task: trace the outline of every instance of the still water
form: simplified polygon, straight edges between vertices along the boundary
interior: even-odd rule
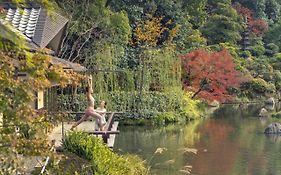
[[[263,134],[264,128],[273,120],[269,118],[265,119],[261,119],[257,117],[261,106],[257,105],[244,106],[226,105],[214,112],[211,116],[204,119],[193,121],[185,125],[170,125],[162,127],[133,126],[135,127],[120,126],[120,134],[116,137],[115,150],[121,154],[130,153],[137,154],[147,161],[151,169],[151,174],[162,175],[175,175],[188,174],[189,169],[193,175],[281,175],[281,136],[268,137]],[[268,110],[276,111],[278,109],[274,108]]]

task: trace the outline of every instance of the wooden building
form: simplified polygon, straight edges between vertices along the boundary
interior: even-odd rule
[[[51,64],[58,64],[62,66],[65,70],[72,70],[76,72],[84,72],[87,70],[83,66],[58,58],[57,55],[61,48],[62,42],[65,35],[67,29],[68,19],[57,13],[52,11],[48,11],[41,6],[35,3],[18,4],[7,2],[2,2],[0,5],[1,9],[4,9],[2,13],[2,18],[0,18],[0,24],[3,25],[10,26],[9,29],[21,36],[25,39],[29,49],[31,52],[35,52],[39,50],[42,50],[51,57]],[[58,85],[54,83],[52,87],[43,91],[35,92],[37,97],[35,101],[31,104],[35,109],[47,108],[55,110],[56,105],[56,96]],[[25,78],[29,75],[24,72],[20,72],[16,75],[21,78]],[[0,37],[8,40],[11,39],[6,36],[6,39],[4,32],[0,32]]]

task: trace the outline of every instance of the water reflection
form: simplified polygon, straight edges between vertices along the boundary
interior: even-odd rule
[[[164,127],[151,128],[147,127],[120,127],[121,133],[116,139],[115,149],[122,153],[137,153],[149,162],[151,169],[151,174],[169,175],[184,174],[188,173],[188,168],[192,167],[192,174],[203,175],[238,175],[242,174],[255,175],[276,175],[281,174],[281,136],[265,136],[263,133],[265,127],[273,121],[269,118],[261,118],[257,117],[262,105],[233,106],[227,105],[218,110],[208,119],[194,121],[186,125],[171,125]],[[155,154],[158,147],[167,149],[160,154]],[[191,148],[195,148],[197,152],[185,151]],[[275,112],[281,108],[273,109]]]

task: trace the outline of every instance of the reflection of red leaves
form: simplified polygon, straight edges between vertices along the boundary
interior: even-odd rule
[[[204,138],[208,138],[206,142],[201,142],[195,147],[203,148],[207,148],[209,152],[205,153],[199,153],[194,159],[192,163],[194,172],[195,170],[197,174],[216,174],[218,171],[221,174],[231,174],[237,162],[238,155],[238,143],[230,139],[229,137],[232,133],[236,132],[234,127],[223,122],[217,121],[209,121],[204,127],[201,133]]]
[[[230,133],[234,131],[234,128],[233,127],[229,125],[225,125],[224,123],[213,122],[209,122],[206,126],[206,130],[207,132],[211,132],[213,134],[211,134],[215,142],[220,143],[218,142],[222,142],[227,139],[227,137]]]
[[[237,87],[244,81],[240,75],[238,71],[236,71],[235,66],[232,60],[232,57],[226,49],[220,52],[213,52],[211,53],[201,49],[200,49],[187,54],[182,56],[183,68],[187,73],[187,77],[183,81],[188,89],[195,92],[202,87],[202,81],[205,80],[208,82],[208,88],[202,90],[199,94],[199,96],[210,101],[216,100],[220,101],[224,101],[231,98],[231,95],[227,94],[227,89],[231,87]]]

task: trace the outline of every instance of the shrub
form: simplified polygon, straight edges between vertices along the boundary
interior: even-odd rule
[[[264,80],[261,78],[254,78],[250,83],[251,88],[256,92],[259,93],[271,92],[275,91],[275,86],[272,84],[268,83]]]
[[[243,96],[244,96],[250,99],[255,99],[265,97],[267,93],[271,93],[276,91],[276,87],[278,87],[278,84],[275,84],[267,82],[264,79],[260,78],[252,78],[251,81],[245,82],[241,87],[240,97]]]
[[[183,107],[181,113],[181,115],[185,116],[191,119],[195,119],[203,116],[205,112],[204,110],[205,108],[204,104],[199,100],[195,100],[191,98],[193,94],[192,92],[186,92],[183,97]]]
[[[63,142],[64,145],[67,150],[78,155],[79,156],[87,160],[91,163],[94,174],[101,175],[118,175],[122,174],[131,175],[139,175],[148,174],[148,170],[145,166],[144,162],[139,157],[131,155],[126,155],[122,156],[115,153],[104,144],[101,139],[84,133],[78,132],[70,132],[66,137]]]
[[[156,124],[165,124],[179,122],[182,117],[178,114],[177,114],[174,112],[166,112],[158,114],[154,119],[153,117],[153,119]]]
[[[276,118],[280,119],[281,117],[281,111],[277,112],[276,112],[270,115],[274,118]]]

